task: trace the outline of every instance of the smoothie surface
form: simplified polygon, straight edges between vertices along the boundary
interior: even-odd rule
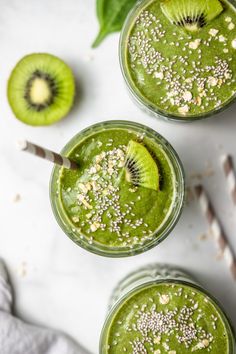
[[[138,291],[121,304],[115,313],[107,333],[107,337],[104,338],[102,354],[119,354],[123,353],[136,354],[183,354],[196,353],[229,354],[229,340],[227,332],[222,316],[211,299],[204,294],[192,287],[184,285],[165,283],[159,283]]]
[[[100,244],[114,248],[126,247],[134,248],[152,240],[157,237],[155,233],[162,225],[168,217],[172,209],[172,205],[175,200],[175,177],[173,167],[163,147],[152,139],[131,130],[118,129],[107,129],[91,135],[79,143],[70,151],[69,155],[79,166],[77,171],[61,169],[59,181],[59,197],[66,221],[71,229],[75,238],[81,238],[86,240],[91,244]],[[151,154],[159,168],[160,186],[158,191],[139,186],[135,186],[127,181],[123,172],[126,156],[127,146],[130,140],[137,141],[144,145]]]
[[[197,32],[190,32],[172,23],[162,12],[159,0],[151,0],[139,12],[131,25],[125,41],[125,56],[124,63],[126,75],[134,92],[146,103],[166,114],[172,114],[179,117],[189,117],[204,114],[216,110],[230,102],[236,94],[236,10],[229,2],[222,0],[223,12]]]

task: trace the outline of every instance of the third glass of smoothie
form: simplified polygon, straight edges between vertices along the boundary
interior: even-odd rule
[[[110,305],[110,310],[102,332],[100,343],[100,354],[119,354],[123,353],[136,354],[187,354],[191,353],[208,354],[235,354],[235,339],[230,322],[218,302],[188,274],[183,271],[168,265],[153,264],[145,267],[129,275],[118,285],[113,294]]]
[[[132,95],[143,108],[156,116],[177,121],[192,121],[208,117],[224,109],[236,99],[236,16],[235,1],[219,0],[143,0],[138,2],[128,17],[123,29],[120,42],[120,57],[121,67],[125,80]]]
[[[141,253],[155,246],[167,236],[177,223],[182,210],[184,199],[184,178],[182,165],[176,153],[170,144],[161,136],[153,130],[140,124],[124,121],[111,121],[97,124],[82,131],[71,140],[61,153],[78,163],[78,170],[74,171],[56,166],[53,171],[51,182],[51,200],[54,213],[59,224],[68,236],[76,243],[87,250],[104,256],[115,257],[129,256]]]

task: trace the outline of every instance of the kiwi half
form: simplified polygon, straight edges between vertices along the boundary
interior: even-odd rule
[[[193,32],[197,31],[206,25],[220,14],[223,10],[223,6],[219,0],[162,0],[160,5],[162,10],[165,15],[172,23],[189,31]]]
[[[62,60],[50,54],[39,53],[25,56],[16,66],[11,73],[8,83],[8,100],[13,112],[18,119],[23,122],[30,125],[35,126],[49,125],[63,118],[69,111],[73,105],[75,92],[75,83],[72,71]]]
[[[127,149],[127,153],[125,165],[125,172],[126,180],[136,186],[140,186],[158,191],[159,187],[159,175],[158,168],[156,163],[153,159],[151,155],[145,146],[132,140],[131,140],[128,145]]]

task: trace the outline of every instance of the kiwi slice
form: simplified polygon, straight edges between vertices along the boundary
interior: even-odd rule
[[[38,53],[29,55],[21,59],[11,73],[8,83],[8,100],[13,112],[18,119],[23,122],[30,125],[35,126],[49,125],[63,118],[69,111],[73,105],[75,92],[75,81],[71,69],[60,59],[50,54]]]
[[[156,163],[149,152],[145,146],[132,140],[128,144],[127,150],[127,154],[125,164],[125,172],[126,180],[136,186],[140,186],[158,191],[159,187],[159,175],[158,168]]]
[[[220,14],[223,10],[223,6],[219,0],[162,0],[160,5],[162,10],[165,15],[172,23],[189,31],[193,32],[197,31],[206,25]]]

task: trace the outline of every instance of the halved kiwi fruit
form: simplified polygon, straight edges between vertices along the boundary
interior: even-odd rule
[[[159,189],[159,173],[158,168],[156,163],[149,152],[145,146],[135,141],[131,140],[128,145],[127,149],[127,153],[125,165],[125,172],[126,180],[136,186],[140,186],[158,191]]]
[[[62,60],[50,54],[40,53],[25,56],[22,60],[20,60],[12,72],[8,82],[8,100],[13,112],[18,119],[23,122],[30,125],[35,126],[49,125],[62,119],[69,111],[73,105],[75,92],[75,83],[72,71]]]
[[[219,0],[162,0],[160,5],[162,10],[165,15],[172,23],[189,31],[193,32],[197,31],[206,25],[220,14],[223,10],[223,6]]]

